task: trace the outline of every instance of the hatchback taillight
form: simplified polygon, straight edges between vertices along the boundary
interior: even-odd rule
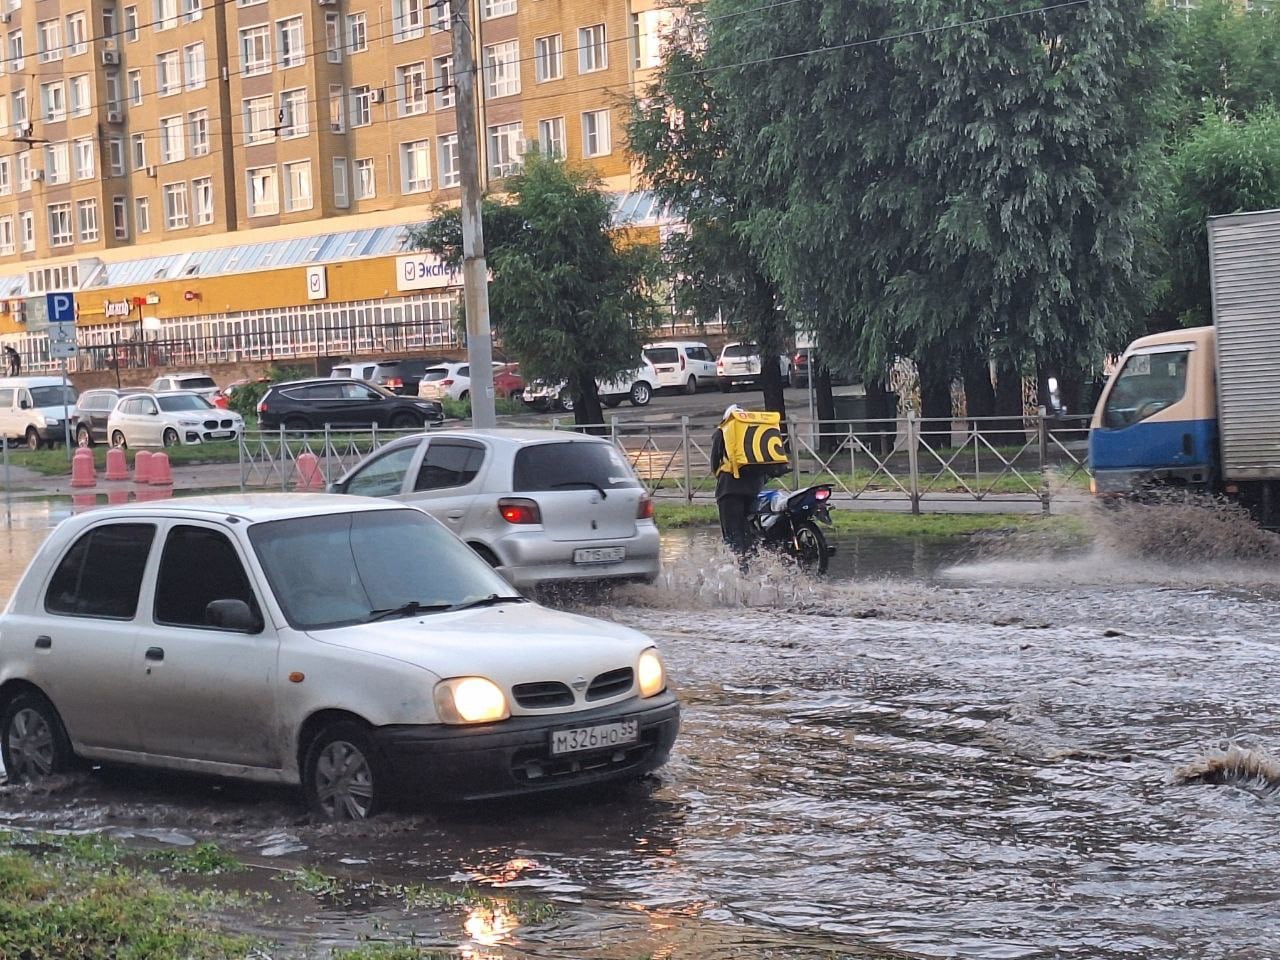
[[[258,402],[256,409],[259,415],[268,411],[268,407],[265,398]]]
[[[455,381],[452,379],[444,379],[440,381],[440,386],[445,387],[451,386]]]
[[[636,519],[645,520],[651,520],[654,516],[654,501],[649,496],[642,496],[638,502],[637,506]]]
[[[525,498],[501,498],[498,502],[498,509],[503,519],[507,522],[513,524],[541,524],[540,509],[536,501]]]

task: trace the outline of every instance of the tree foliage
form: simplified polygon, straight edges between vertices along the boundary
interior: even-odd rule
[[[604,420],[595,382],[612,380],[636,369],[646,337],[656,319],[655,292],[657,262],[651,247],[612,227],[612,207],[593,174],[532,152],[526,155],[522,171],[505,181],[505,199],[487,198],[483,212],[487,260],[491,271],[490,302],[492,327],[506,350],[518,357],[525,379],[567,384],[574,398],[576,422],[598,424]],[[437,210],[431,222],[413,234],[412,244],[457,264],[463,259],[460,215],[456,208]]]

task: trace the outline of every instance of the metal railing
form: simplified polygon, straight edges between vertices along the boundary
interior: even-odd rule
[[[269,431],[246,431],[239,440],[239,487],[241,491],[277,489],[285,491],[304,485],[307,479],[299,470],[298,459],[303,454],[315,455],[318,476],[325,486],[337,480],[362,459],[393,440],[423,432],[418,428],[398,430],[379,427],[374,423],[369,429],[359,430],[327,427],[323,430],[303,431],[281,429]]]

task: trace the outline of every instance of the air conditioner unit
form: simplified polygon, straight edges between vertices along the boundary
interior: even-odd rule
[[[26,307],[24,302],[20,301],[14,305],[12,315],[15,322],[22,324],[27,323]]]
[[[155,178],[157,175],[157,167],[154,165],[150,165],[145,168],[146,175],[151,178]]]
[[[12,19],[12,13],[9,11],[0,12],[0,23],[10,23]]]
[[[115,39],[109,38],[105,38],[101,40],[102,45],[102,49],[109,51],[114,51],[118,48]]]
[[[380,88],[375,88],[370,90],[369,95],[369,101],[373,104],[379,104],[384,102],[385,94],[384,90]]]
[[[101,63],[104,65],[118,65],[120,61],[118,51],[106,49],[101,51]]]
[[[108,109],[105,113],[105,119],[108,124],[118,124],[123,123],[124,118],[123,111],[116,109]]]
[[[33,125],[29,124],[19,124],[16,129],[16,135],[18,139],[23,139],[31,137],[33,133]]]
[[[32,182],[39,182],[45,180],[45,171],[41,169],[35,169],[31,171],[30,177]]]
[[[338,1],[339,0],[317,0],[319,6],[336,6]]]

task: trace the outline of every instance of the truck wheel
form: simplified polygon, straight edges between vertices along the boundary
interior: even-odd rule
[[[29,427],[25,434],[25,438],[28,449],[35,451],[40,449],[41,445],[41,441],[38,433],[34,427]]]
[[[68,771],[74,766],[75,757],[64,727],[56,710],[46,697],[35,691],[27,691],[16,696],[3,712],[3,718],[0,722],[0,758],[9,777],[15,780],[34,781]]]
[[[314,815],[325,820],[362,820],[375,815],[384,805],[391,783],[384,764],[374,748],[365,728],[353,721],[338,721],[324,728],[316,735],[308,748],[303,766],[303,790],[308,805]]]

